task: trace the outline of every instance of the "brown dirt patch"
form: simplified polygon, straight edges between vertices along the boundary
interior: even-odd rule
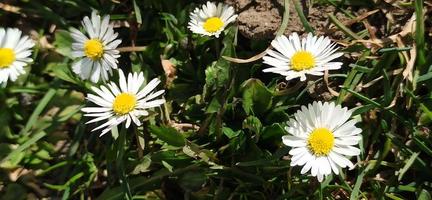
[[[252,39],[270,39],[274,37],[276,32],[280,25],[282,20],[284,8],[282,0],[225,0],[225,2],[235,7],[236,10],[239,14],[238,20],[239,32],[246,37]],[[344,15],[335,11],[336,9],[332,6],[314,6],[303,10],[313,28],[317,31],[317,34],[324,34],[330,24],[328,20],[327,13],[334,13],[341,20],[347,19]],[[305,31],[296,11],[294,5],[290,5],[290,17],[287,29],[285,31],[285,35],[295,32],[303,32]]]

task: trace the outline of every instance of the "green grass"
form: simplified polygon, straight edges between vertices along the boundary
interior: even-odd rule
[[[329,86],[338,94],[323,98],[328,92],[323,77],[317,77],[305,83],[287,82],[282,76],[262,72],[264,66],[261,59],[251,62],[230,62],[222,57],[254,57],[270,45],[270,40],[251,40],[241,34],[236,24],[231,26],[217,39],[192,34],[187,28],[190,12],[204,1],[152,0],[145,1],[51,0],[41,1],[18,0],[2,2],[0,9],[1,27],[18,27],[38,41],[33,54],[34,63],[27,67],[28,73],[0,90],[0,199],[220,199],[431,199],[432,183],[432,95],[431,4],[422,0],[388,3],[377,1],[338,0],[312,1],[311,8],[334,6],[337,13],[321,13],[327,18],[326,27],[336,32],[329,32],[344,54],[342,69],[328,73]],[[71,38],[68,33],[70,27],[79,27],[83,17],[91,14],[91,8],[110,15],[122,40],[120,66],[123,71],[144,72],[147,81],[155,77],[162,79],[167,103],[161,108],[155,109],[140,127],[120,128],[101,137],[91,131],[96,125],[88,124],[80,109],[89,104],[84,97],[91,91],[92,83],[80,79],[71,70]],[[300,167],[290,167],[289,148],[282,144],[281,137],[287,134],[284,129],[285,124],[302,105],[324,99],[335,102],[353,110],[363,137],[359,145],[361,154],[350,159],[356,166],[354,170],[343,169],[340,175],[331,175],[320,184],[314,177],[300,174]],[[346,25],[340,15],[352,20],[360,15],[359,10],[371,11],[378,8],[382,9],[364,19],[377,29],[378,40],[399,33],[413,14],[417,19],[413,26],[417,30],[402,37],[399,43],[390,40],[379,44],[369,40],[370,34],[362,21]],[[322,33],[312,27],[316,23],[306,13],[301,0],[284,0],[285,7],[295,11],[284,10],[277,36],[290,29],[290,22],[297,16],[305,32]],[[160,58],[168,60],[176,66],[175,78],[166,76]],[[413,79],[405,78],[403,72],[415,54],[415,61],[411,72]],[[390,22],[384,13],[395,8],[395,22]]]

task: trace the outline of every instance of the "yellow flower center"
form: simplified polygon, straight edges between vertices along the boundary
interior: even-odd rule
[[[135,107],[137,102],[135,96],[127,93],[120,93],[115,99],[113,105],[113,111],[118,115],[123,115],[127,114],[132,111]]]
[[[314,67],[315,65],[315,59],[313,55],[310,52],[306,51],[297,51],[291,58],[291,68],[296,71],[300,71],[309,69]]]
[[[8,48],[0,48],[0,69],[4,68],[8,68],[15,60],[15,54],[13,50],[14,49]]]
[[[100,40],[96,39],[92,39],[87,41],[86,42],[84,45],[84,49],[85,55],[89,58],[93,60],[98,60],[102,57],[104,52],[103,45]]]
[[[206,31],[210,33],[214,33],[218,31],[222,28],[224,24],[222,20],[218,17],[210,17],[212,18],[208,18],[203,25],[203,27]]]
[[[326,128],[315,128],[309,136],[307,141],[309,149],[310,149],[315,156],[326,156],[329,154],[332,149],[334,145],[334,137],[332,132]]]

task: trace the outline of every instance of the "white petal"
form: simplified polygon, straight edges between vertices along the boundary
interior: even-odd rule
[[[148,108],[158,107],[159,106],[165,103],[166,102],[165,99],[158,99],[156,100],[155,100],[143,103],[144,104],[139,105],[139,107],[143,109]]]
[[[334,152],[330,152],[329,156],[332,160],[333,161],[339,166],[342,168],[344,168],[348,166],[349,167],[353,167],[353,164],[346,158]]]
[[[84,112],[107,112],[112,110],[111,108],[103,107],[87,107],[80,109]]]
[[[336,147],[335,145],[332,150],[337,153],[340,154],[350,156],[355,156],[359,155],[361,151],[358,148],[350,146],[340,147]]]
[[[148,94],[154,89],[156,88],[156,87],[160,82],[160,80],[156,78],[154,79],[152,79],[139,93],[138,91],[137,98],[137,99],[141,99],[142,98]]]

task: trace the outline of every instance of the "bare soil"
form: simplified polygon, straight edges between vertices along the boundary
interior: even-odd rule
[[[282,21],[284,9],[283,0],[225,0],[225,2],[233,6],[239,14],[238,20],[239,30],[241,34],[250,39],[269,39],[273,38]],[[310,22],[312,27],[316,30],[318,34],[326,32],[329,25],[327,13],[333,13],[342,20],[347,19],[344,15],[335,11],[336,9],[331,6],[324,6],[308,7],[308,5],[303,5],[305,9],[303,11]],[[299,17],[292,3],[290,6],[290,14],[288,26],[284,34],[289,34],[293,32],[304,32],[304,29]]]
[[[239,32],[248,39],[270,39],[274,38],[276,32],[282,21],[284,9],[283,0],[225,0],[225,2],[233,6],[239,14],[238,21]],[[302,4],[303,12],[311,25],[318,35],[324,34],[335,39],[339,39],[344,38],[344,34],[339,31],[335,31],[334,26],[330,23],[328,15],[333,14],[339,21],[343,22],[351,19],[331,5],[306,5]],[[396,25],[391,27],[395,32],[400,30],[399,26],[409,19],[406,18],[406,12],[412,12],[411,10],[399,9],[384,3],[378,9],[382,11],[367,18],[370,23],[377,30],[377,34],[386,32],[386,22]],[[304,32],[305,30],[302,24],[293,4],[290,4],[290,13],[288,26],[285,32],[286,36],[293,32]],[[359,16],[364,13],[370,11],[364,8],[360,9],[348,8],[355,16]],[[364,28],[361,24],[359,30]],[[405,18],[399,17],[399,15],[405,16]],[[349,27],[355,30],[357,27]],[[389,21],[387,18],[394,19]]]

